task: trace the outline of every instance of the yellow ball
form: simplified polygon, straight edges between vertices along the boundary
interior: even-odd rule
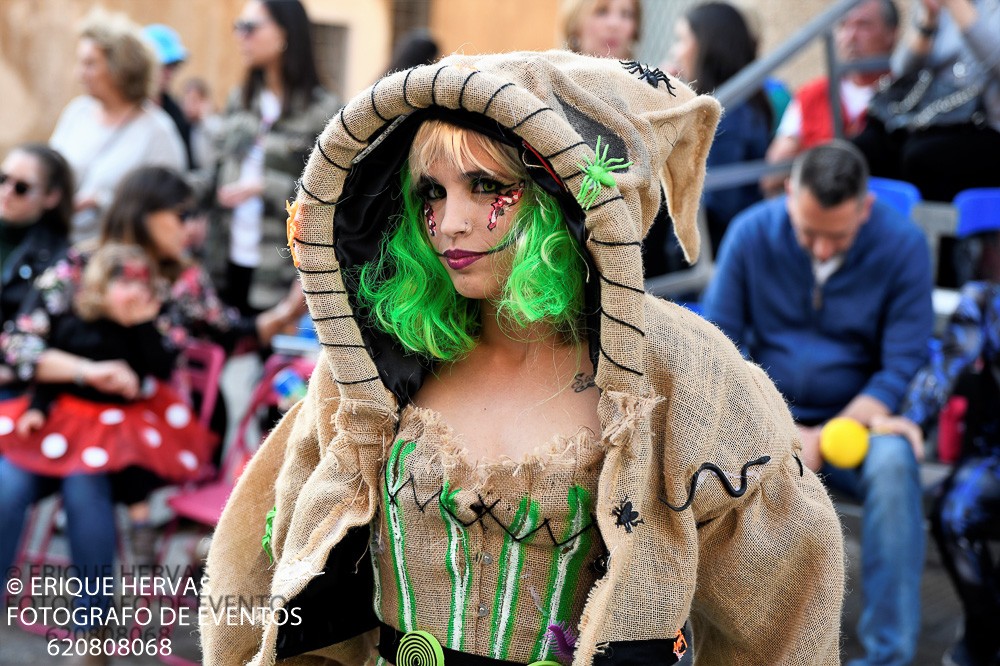
[[[853,419],[845,417],[836,417],[827,422],[820,433],[820,450],[824,459],[833,466],[846,469],[854,468],[861,464],[867,454],[869,443],[869,432],[861,423]]]

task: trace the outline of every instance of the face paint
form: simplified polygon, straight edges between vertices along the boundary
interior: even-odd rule
[[[430,202],[425,202],[423,211],[427,224],[430,236],[436,236],[436,226],[437,226],[434,212]]]
[[[496,227],[498,218],[505,214],[506,209],[518,203],[523,193],[524,183],[521,182],[516,184],[513,188],[504,193],[498,195],[494,202],[492,202],[487,228],[491,231]]]

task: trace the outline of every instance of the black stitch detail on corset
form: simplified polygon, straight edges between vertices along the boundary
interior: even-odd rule
[[[364,141],[355,136],[348,127],[344,116],[344,109],[341,109],[339,116],[342,125],[344,129],[347,133],[355,142],[360,143],[364,143]]]
[[[717,466],[710,462],[703,463],[691,478],[688,497],[684,504],[679,506],[672,505],[666,497],[661,494],[659,499],[671,509],[677,512],[687,509],[694,500],[698,478],[701,472],[707,470],[713,472],[719,479],[727,493],[736,498],[741,497],[746,491],[748,487],[747,478],[747,472],[750,467],[765,464],[770,460],[770,456],[765,456],[749,461],[743,465],[740,473],[741,485],[739,489],[734,488],[724,472]]]
[[[533,117],[545,111],[552,111],[551,107],[543,107],[529,114],[519,122],[509,129],[512,131],[514,131],[524,124]]]
[[[331,243],[322,243],[307,241],[305,241],[297,237],[294,239],[296,243],[308,246],[317,247],[334,248],[335,246]]]
[[[795,459],[798,464],[800,472],[800,477],[805,475],[804,474],[804,468],[803,464],[801,460],[797,454],[793,454],[793,458]]]
[[[405,103],[412,108],[415,109],[418,108],[412,104],[408,99],[407,95],[407,91],[408,81],[414,69],[410,69],[404,78],[403,89],[403,98]]]
[[[479,72],[477,71],[472,71],[464,80],[462,86],[460,90],[460,94],[458,102],[460,108],[465,108],[463,103],[465,90],[468,83],[471,78]]]
[[[319,150],[328,163],[336,168],[346,172],[350,170],[349,168],[341,165],[337,163],[331,158],[327,154],[323,148],[321,142],[317,141],[316,145]]]
[[[593,204],[587,211],[590,212],[595,210],[611,202],[624,199],[624,195],[618,195],[601,202]]]
[[[352,381],[344,381],[334,378],[335,383],[342,386],[355,385],[375,381],[379,381],[380,378],[378,376],[374,376],[369,378],[360,380]]]
[[[613,281],[605,277],[603,273],[599,273],[600,279],[609,284],[617,287],[631,291],[636,293],[645,294],[644,290],[628,286],[624,284]]]
[[[602,345],[600,345],[600,352],[607,360],[620,369],[628,372],[638,376],[642,376],[645,374],[643,373],[623,365],[619,363],[606,352]]]
[[[370,98],[372,109],[375,114],[378,118],[384,122],[389,122],[389,119],[381,115],[377,107],[375,99],[375,91],[377,87],[381,80],[378,80],[372,87],[370,91]]]
[[[339,268],[332,269],[316,270],[310,270],[298,268],[299,273],[304,274],[334,274],[339,272]]]
[[[495,98],[499,93],[505,89],[514,85],[514,83],[510,82],[505,84],[496,90],[491,96],[482,111],[482,115],[486,115],[489,109]]]
[[[344,290],[333,290],[311,291],[303,290],[302,293],[306,295],[320,295],[343,294],[348,293]]]
[[[631,501],[626,497],[617,507],[613,508],[611,513],[616,519],[615,525],[619,527],[623,527],[628,534],[632,533],[634,527],[645,522],[634,509]]]
[[[581,141],[561,149],[545,157],[547,161],[552,159],[572,149],[582,145],[587,145],[585,141]]]
[[[344,314],[342,315],[334,315],[322,317],[312,317],[312,321],[315,322],[327,321],[345,319],[353,319],[355,315],[351,314]]]
[[[437,106],[435,85],[439,75],[447,66],[442,66],[436,70],[435,74],[432,80],[432,85],[431,89],[432,97],[432,105]]]
[[[493,509],[500,501],[499,499],[488,505],[481,495],[477,495],[477,502],[471,505],[470,509],[477,514],[476,518],[467,522],[463,520],[446,507],[442,506],[456,521],[466,528],[477,523],[483,523],[484,530],[486,526],[484,520],[488,515],[514,541],[519,543],[530,538],[536,533],[544,529],[554,547],[559,548],[571,543],[580,535],[592,528],[596,527],[596,517],[590,513],[591,522],[576,532],[570,535],[564,540],[557,540],[551,526],[551,519],[547,518],[534,529],[519,537],[502,521],[493,513]],[[389,493],[391,504],[396,505],[398,496],[405,488],[409,487],[411,491],[415,505],[423,513],[430,502],[440,498],[443,488],[439,489],[433,494],[422,501],[418,498],[415,478],[411,472],[408,479],[393,493]]]
[[[304,185],[301,179],[297,183],[298,188],[305,192],[309,197],[318,202],[325,205],[330,206],[336,206],[339,202],[325,200],[317,196],[308,190]]]
[[[336,348],[366,349],[365,345],[361,344],[352,344],[330,343],[320,341],[320,344],[325,347]]]
[[[591,237],[589,240],[594,243],[600,245],[604,246],[613,247],[634,246],[641,247],[642,243],[638,241],[624,242],[618,242],[604,241]]]
[[[603,316],[620,325],[624,326],[633,330],[645,338],[645,332],[638,327],[623,320],[617,318],[609,314],[602,308],[601,308],[599,312]]]

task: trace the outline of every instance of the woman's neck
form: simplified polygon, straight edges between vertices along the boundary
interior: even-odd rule
[[[141,102],[131,101],[118,94],[114,94],[101,98],[97,98],[101,105],[101,121],[106,125],[112,127],[121,126],[130,120],[139,109]]]
[[[263,75],[264,87],[279,99],[283,98],[284,87],[282,73],[282,65],[280,60],[267,65],[263,69]]]
[[[529,361],[537,357],[542,351],[566,346],[565,338],[548,324],[536,323],[523,328],[514,323],[504,326],[498,321],[496,305],[486,300],[481,302],[481,328],[478,338],[477,348],[495,355],[511,359]]]

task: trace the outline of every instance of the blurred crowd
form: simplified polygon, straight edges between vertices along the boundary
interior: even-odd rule
[[[801,429],[802,462],[863,503],[863,612],[857,631],[867,655],[858,664],[910,664],[919,638],[924,506],[918,463],[934,455],[939,413],[958,396],[965,416],[952,474],[933,492],[932,532],[966,612],[963,632],[943,659],[945,664],[1000,664],[1000,568],[995,555],[1000,525],[1000,207],[957,231],[955,267],[963,278],[958,305],[944,330],[934,334],[933,279],[926,238],[908,211],[886,204],[870,178],[911,184],[922,201],[956,203],[969,189],[1000,199],[1000,0],[914,0],[905,26],[894,0],[863,0],[840,20],[834,30],[839,79],[818,78],[792,90],[775,78],[723,114],[708,160],[708,169],[750,162],[791,163],[791,172],[703,193],[707,253],[717,270],[706,292],[688,299],[770,374],[785,396]],[[128,506],[131,546],[138,561],[153,561],[161,531],[150,517],[149,494],[158,487],[201,480],[220,463],[229,418],[221,399],[204,423],[193,417],[206,396],[179,396],[170,379],[192,340],[206,340],[233,354],[271,355],[274,335],[295,333],[306,307],[286,245],[286,207],[318,135],[343,102],[320,84],[306,10],[298,0],[249,0],[232,25],[246,72],[221,109],[214,108],[212,83],[197,78],[177,79],[190,55],[180,35],[168,25],[137,26],[126,15],[94,10],[77,33],[76,74],[82,92],[64,108],[47,144],[19,144],[2,157],[0,181],[0,571],[15,564],[29,507],[46,494],[60,492],[73,564],[96,573],[116,559],[115,504]],[[704,2],[690,7],[675,24],[669,62],[634,66],[679,78],[709,95],[757,59],[759,39],[752,20],[726,2]],[[561,18],[565,49],[630,62],[643,31],[640,0],[563,0]],[[824,424],[837,417],[851,417],[872,433],[868,455],[855,470],[835,469],[820,455]],[[647,277],[687,268],[666,219],[645,240]],[[440,54],[432,36],[421,29],[400,38],[385,73],[434,62]],[[108,600],[95,595],[79,601],[100,608]]]

